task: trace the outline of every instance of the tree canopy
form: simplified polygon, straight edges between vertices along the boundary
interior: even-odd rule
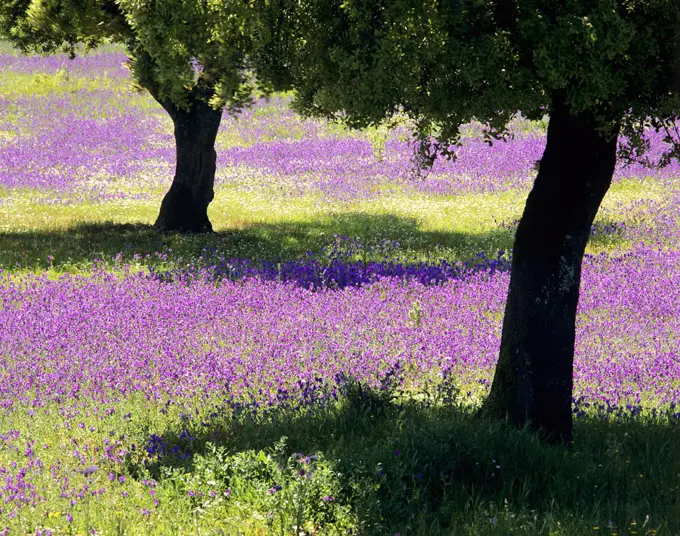
[[[217,107],[238,108],[251,98],[254,80],[248,71],[247,54],[252,48],[255,18],[250,4],[232,0],[204,1],[166,0],[162,2],[149,2],[141,0],[8,0],[0,9],[0,23],[14,43],[25,51],[49,52],[62,51],[74,54],[79,44],[91,49],[107,41],[123,44],[130,56],[130,68],[135,81],[161,99],[169,99],[178,106],[187,106],[192,91],[200,90]]]
[[[254,77],[253,62],[262,59],[259,69],[275,82],[284,71],[278,68],[282,54],[258,55],[258,50],[275,51],[276,43],[285,44],[285,40],[275,39],[277,30],[286,26],[275,19],[281,13],[276,0],[245,2],[238,0],[166,0],[155,2],[140,0],[4,0],[0,5],[0,28],[21,50],[47,53],[61,50],[72,54],[111,42],[124,45],[130,58],[129,63],[134,82],[150,92],[174,120],[177,149],[177,168],[174,182],[163,203],[156,225],[162,230],[203,231],[211,229],[206,209],[212,199],[215,168],[214,143],[223,108],[235,113],[251,102],[256,89],[266,95],[273,87]]]
[[[680,52],[678,3],[672,0],[495,0],[424,0],[366,1],[302,0],[298,9],[298,44],[294,67],[298,109],[306,114],[336,117],[340,111],[349,124],[360,127],[382,121],[397,112],[408,114],[418,122],[423,134],[433,134],[445,144],[457,141],[458,126],[474,119],[486,124],[491,135],[503,134],[508,121],[517,111],[534,120],[548,113],[554,95],[559,92],[574,114],[592,114],[604,130],[614,131],[612,123],[620,123],[624,133],[634,137],[655,119],[674,117],[680,109],[677,94]]]

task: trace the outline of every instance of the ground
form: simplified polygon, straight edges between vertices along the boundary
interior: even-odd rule
[[[478,124],[465,126],[466,139],[455,162],[440,161],[425,175],[413,173],[407,128],[352,133],[339,125],[301,119],[287,108],[288,95],[261,102],[236,119],[225,115],[219,136],[216,196],[208,212],[217,233],[205,235],[158,234],[151,226],[172,177],[174,153],[170,120],[148,95],[131,90],[123,52],[113,47],[74,61],[61,57],[22,57],[3,44],[0,48],[0,320],[0,534],[486,534],[677,534],[680,530],[680,357],[680,289],[677,164],[661,170],[621,166],[593,229],[584,266],[575,363],[575,443],[571,450],[543,446],[532,434],[477,419],[475,412],[487,391],[497,356],[513,235],[544,144],[545,124],[514,120],[512,141],[484,144]],[[651,132],[653,151],[661,151],[661,141]]]

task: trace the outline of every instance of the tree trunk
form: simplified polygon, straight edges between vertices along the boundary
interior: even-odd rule
[[[189,110],[179,108],[167,100],[163,101],[159,100],[173,120],[176,146],[176,169],[173,182],[162,202],[159,215],[155,223],[156,228],[163,231],[196,232],[212,232],[212,227],[207,214],[207,208],[214,196],[213,190],[216,167],[216,159],[215,142],[222,115],[222,109],[214,109],[202,99],[192,99]]]
[[[548,125],[547,143],[533,188],[529,195],[516,234],[514,246],[510,284],[503,325],[499,359],[490,393],[482,413],[495,418],[507,418],[519,428],[529,425],[540,431],[547,441],[557,443],[572,443],[572,416],[573,362],[576,312],[579,294],[582,261],[591,226],[603,198],[610,186],[616,160],[616,133],[607,138],[599,134],[595,120],[572,115],[562,100],[555,97]]]

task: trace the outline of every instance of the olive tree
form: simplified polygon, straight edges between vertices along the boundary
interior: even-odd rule
[[[272,36],[261,23],[266,20],[270,29],[281,25],[267,18],[268,9],[276,3],[272,1],[210,0],[166,0],[160,1],[132,0],[1,0],[0,5],[0,28],[21,50],[48,53],[60,50],[74,54],[105,42],[121,43],[129,54],[131,71],[135,82],[151,94],[173,120],[176,146],[176,168],[173,182],[163,200],[155,226],[161,230],[204,232],[213,230],[206,211],[214,196],[213,187],[216,168],[215,141],[224,108],[235,113],[251,102],[256,83],[252,70],[253,48],[268,49],[264,42]],[[277,64],[277,58],[269,58],[261,64],[264,71]],[[259,84],[258,89],[267,94],[270,87]],[[269,80],[277,79],[273,68]]]
[[[343,119],[352,126],[361,127],[381,122],[397,114],[407,114],[415,121],[425,157],[438,149],[455,154],[460,125],[474,119],[485,124],[489,141],[508,135],[507,122],[518,111],[532,120],[549,114],[546,147],[514,239],[511,275],[497,367],[483,414],[540,429],[549,441],[570,442],[572,438],[572,371],[582,259],[592,224],[602,200],[609,188],[617,159],[617,139],[624,133],[628,156],[639,157],[645,149],[644,129],[668,127],[678,114],[680,2],[672,0],[292,0],[287,9],[296,12],[291,68],[297,108],[305,114]]]

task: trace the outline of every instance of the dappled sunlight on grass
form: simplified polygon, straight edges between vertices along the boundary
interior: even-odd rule
[[[399,241],[399,255],[416,260],[434,256],[452,261],[469,259],[481,251],[494,252],[511,249],[514,230],[512,223],[521,215],[523,199],[513,193],[470,195],[429,200],[422,197],[391,196],[374,201],[359,201],[342,205],[328,203],[312,198],[276,198],[244,193],[234,189],[221,188],[208,211],[217,234],[209,237],[173,237],[176,255],[188,253],[179,244],[186,240],[190,244],[202,243],[207,248],[219,246],[222,251],[234,257],[254,259],[293,258],[309,251],[320,252],[336,235],[351,236],[362,242],[385,240]],[[127,200],[68,206],[35,204],[29,190],[0,197],[4,209],[0,214],[0,266],[10,270],[18,261],[24,268],[32,265],[32,258],[43,258],[46,246],[57,259],[79,257],[79,250],[107,251],[107,256],[114,256],[123,245],[117,238],[100,240],[95,231],[82,241],[73,237],[79,236],[78,226],[100,222],[153,225],[161,193],[150,201]],[[596,252],[626,243],[621,224],[608,219],[595,227],[590,252]],[[130,247],[147,252],[170,241],[145,234],[139,236],[129,235]],[[113,238],[118,231],[114,224],[108,234]],[[190,249],[195,256],[201,252],[192,245]],[[602,218],[611,218],[610,212]]]

